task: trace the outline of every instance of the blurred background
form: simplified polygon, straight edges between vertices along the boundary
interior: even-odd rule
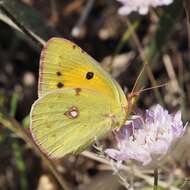
[[[144,17],[135,12],[127,16],[122,16],[117,13],[121,4],[115,0],[14,0],[0,0],[0,7],[0,190],[32,190],[36,189],[41,190],[73,189],[88,190],[114,190],[127,189],[125,183],[129,182],[133,183],[134,189],[152,189],[151,183],[153,179],[151,170],[142,171],[138,167],[131,169],[128,165],[125,171],[113,173],[114,168],[110,164],[99,161],[93,153],[86,156],[75,156],[71,155],[59,160],[52,162],[38,152],[28,133],[29,121],[28,117],[32,103],[37,99],[37,84],[40,52],[42,45],[38,43],[28,35],[18,31],[12,21],[18,26],[36,34],[39,41],[45,41],[54,36],[64,37],[75,42],[93,57],[101,63],[102,67],[112,74],[126,92],[130,92],[145,61],[149,63],[149,70],[139,82],[141,86],[146,87],[154,86],[168,82],[166,87],[148,91],[141,94],[137,106],[141,109],[145,109],[155,104],[160,103],[172,112],[181,109],[184,123],[190,120],[190,30],[189,24],[190,4],[188,0],[175,0],[171,5],[152,9]],[[190,189],[189,177],[190,167],[189,138],[187,134],[177,148],[173,157],[160,170],[161,189]],[[105,147],[115,144],[111,133],[100,143]],[[135,169],[132,174],[128,171]]]

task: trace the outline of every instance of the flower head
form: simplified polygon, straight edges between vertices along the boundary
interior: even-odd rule
[[[167,110],[163,109],[160,105],[157,105],[151,109],[146,111],[145,117],[139,116],[133,116],[132,121],[122,127],[119,131],[115,133],[118,144],[118,149],[106,149],[105,151],[107,155],[116,160],[120,162],[130,159],[140,162],[144,165],[149,165],[154,159],[159,160],[165,156],[168,152],[173,142],[180,137],[185,134],[185,129],[181,120],[181,112],[179,111],[175,114],[169,114]]]
[[[140,13],[138,14],[144,15],[148,13],[149,7],[155,7],[164,5],[168,5],[172,3],[174,1],[172,0],[116,0],[122,3],[123,5],[119,10],[119,14],[123,15],[127,15],[134,11],[136,11]]]

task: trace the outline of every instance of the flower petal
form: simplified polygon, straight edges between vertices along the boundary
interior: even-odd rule
[[[178,138],[184,134],[186,126],[184,128],[181,118],[181,112],[177,112],[177,113],[173,115],[168,113],[168,111],[161,106],[157,105],[146,111],[145,119],[141,116],[136,115],[132,117],[131,121],[130,121],[118,131],[116,132],[116,136],[118,149],[107,149],[106,152],[110,157],[118,161],[129,160],[127,159],[135,160],[142,163],[142,165],[146,165],[152,162],[153,158],[158,161],[164,157],[168,152],[172,146],[172,145]]]
[[[168,5],[172,3],[174,1],[172,0],[116,0],[123,4],[123,6],[118,10],[119,14],[123,15],[127,15],[134,11],[136,11],[143,15],[147,14],[150,7],[155,7],[163,5]]]

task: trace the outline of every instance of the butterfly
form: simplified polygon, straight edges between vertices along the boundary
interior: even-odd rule
[[[107,73],[106,73],[96,61],[78,46],[70,41],[62,38],[57,38],[53,37],[45,45],[41,53],[40,62],[38,86],[38,98],[32,106],[30,114],[30,129],[32,136],[42,151],[52,158],[59,158],[71,153],[79,153],[96,140],[101,138],[112,129],[118,129],[126,122],[129,111],[129,103],[123,91],[117,82]]]

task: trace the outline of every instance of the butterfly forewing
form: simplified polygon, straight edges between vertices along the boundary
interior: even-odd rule
[[[65,39],[59,38],[51,38],[46,44],[42,51],[41,56],[40,62],[39,85],[39,89],[38,93],[40,97],[49,92],[54,90],[61,89],[68,87],[79,88],[86,88],[95,90],[114,99],[114,101],[121,102],[124,104],[127,104],[125,96],[120,88],[115,85],[115,81],[99,66],[97,62],[79,47],[75,44]]]

